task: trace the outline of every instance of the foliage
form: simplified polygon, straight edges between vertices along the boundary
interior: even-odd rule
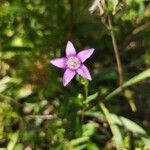
[[[150,74],[150,44],[149,40],[150,34],[150,2],[147,0],[128,0],[124,1],[114,0],[91,0],[87,1],[83,0],[60,0],[62,1],[44,0],[0,0],[0,150],[26,150],[31,149],[42,150],[97,150],[101,149],[106,150],[110,150],[115,149],[120,150],[125,149],[146,150],[150,149],[150,112],[149,108],[150,104],[149,98],[150,84],[149,80]],[[92,47],[96,49],[93,55],[86,63],[92,75],[93,80],[89,82],[77,75],[75,79],[65,88],[62,84],[62,71],[49,64],[50,60],[57,57],[64,56],[65,51],[65,46],[68,40],[72,41],[78,51],[88,47]],[[123,75],[123,83],[119,85],[118,67],[115,59],[114,48],[112,41],[112,32],[115,38],[122,65]],[[112,27],[111,29],[108,23],[111,18]]]

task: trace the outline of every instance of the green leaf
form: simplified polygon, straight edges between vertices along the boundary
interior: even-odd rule
[[[75,150],[85,150],[87,148],[87,144],[81,144],[83,145],[79,145],[72,149]]]
[[[113,120],[114,124],[116,124],[125,128],[129,131],[133,133],[135,133],[140,136],[141,139],[147,147],[150,147],[150,137],[144,129],[139,125],[133,121],[127,118],[120,116],[119,116],[115,114],[110,113],[111,119]],[[95,117],[99,119],[104,121],[105,120],[104,115],[100,112],[86,112],[86,116]]]
[[[147,134],[145,130],[140,126],[136,123],[124,117],[115,115],[116,114],[111,114],[112,117],[116,124],[121,125],[119,126],[123,126],[127,129],[133,133],[137,133],[141,138],[145,144],[146,146],[150,147],[150,136],[148,135]]]
[[[135,84],[145,79],[150,77],[150,69],[148,69],[139,74],[135,76],[129,80],[124,83],[124,84],[113,91],[111,93],[105,97],[105,100],[109,100],[110,99],[114,96],[118,94],[118,93],[122,91],[122,88],[125,88]]]
[[[97,98],[98,94],[98,92],[95,93],[87,97],[87,99],[85,101],[86,104],[92,101]]]
[[[10,77],[6,76],[4,78],[0,80],[0,93],[6,90],[7,88],[7,83],[9,83],[11,79]]]
[[[132,111],[134,112],[137,111],[136,105],[134,99],[133,100],[134,95],[133,97],[133,92],[127,89],[124,90],[124,95],[127,99],[128,102],[130,106]]]
[[[27,86],[24,86],[20,88],[16,93],[17,93],[16,98],[17,96],[17,99],[25,98],[32,94],[33,91],[31,90],[33,89]]]
[[[10,137],[10,141],[7,146],[7,150],[13,150],[17,142],[18,138],[18,132],[11,134]]]
[[[16,145],[14,150],[23,150],[23,144],[20,143]]]
[[[142,128],[134,122],[124,117],[121,117],[114,114],[111,114],[112,117],[116,124],[121,125],[119,126],[123,126],[128,129],[128,130],[134,132],[132,133],[145,134],[145,132],[143,128]]]
[[[99,150],[99,149],[95,143],[89,142],[87,146],[87,150]]]
[[[87,136],[83,136],[85,137],[81,137],[76,139],[71,140],[71,142],[70,142],[72,146],[80,145],[82,143],[86,143],[89,139],[89,137]]]
[[[116,125],[110,113],[109,114],[109,110],[105,107],[104,102],[103,104],[101,101],[100,106],[104,114],[109,125],[113,135],[116,145],[117,150],[122,150],[123,149],[123,145],[122,136],[118,126]]]
[[[84,125],[83,126],[83,135],[85,136],[89,136],[89,137],[93,135],[95,131],[96,125],[94,122],[90,122]]]

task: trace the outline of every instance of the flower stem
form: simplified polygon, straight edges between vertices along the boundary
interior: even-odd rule
[[[86,109],[86,103],[85,102],[88,96],[88,83],[87,81],[84,85],[84,89],[85,95],[82,107],[81,114],[81,123],[84,124],[84,113]]]
[[[85,101],[87,99],[88,95],[88,85],[84,85],[85,97]]]
[[[120,86],[122,85],[123,81],[123,74],[121,60],[120,59],[118,47],[117,47],[115,35],[113,30],[111,18],[108,16],[108,23],[111,36],[112,40],[113,47],[114,51],[117,64],[119,78],[119,82]]]

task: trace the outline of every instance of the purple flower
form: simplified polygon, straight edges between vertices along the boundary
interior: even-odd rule
[[[65,86],[72,80],[75,75],[75,74],[79,74],[80,75],[84,78],[90,80],[92,80],[90,73],[87,67],[83,64],[85,60],[89,58],[92,54],[94,52],[94,48],[86,49],[82,51],[77,54],[75,49],[73,45],[69,40],[66,47],[66,57],[61,58],[57,58],[50,61],[50,63],[57,67],[65,69],[65,72],[63,78],[63,85]]]

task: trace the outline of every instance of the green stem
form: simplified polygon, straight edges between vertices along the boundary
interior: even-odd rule
[[[84,100],[82,104],[83,104],[82,107],[83,107],[81,111],[81,121],[83,124],[84,118],[84,112],[86,108],[86,103],[84,103],[86,100],[88,96],[88,84],[84,84],[84,88],[85,96]]]
[[[85,101],[87,99],[88,95],[88,85],[84,85],[85,97]]]

